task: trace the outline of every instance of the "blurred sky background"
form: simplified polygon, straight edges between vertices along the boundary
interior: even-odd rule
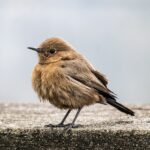
[[[34,66],[37,62],[37,54],[28,50],[27,47],[30,46],[37,47],[41,42],[47,38],[55,36],[62,37],[71,43],[78,51],[86,56],[96,68],[107,76],[110,81],[109,86],[118,96],[120,101],[130,103],[146,103],[150,102],[150,0],[69,0],[7,0],[0,0],[0,102],[38,102],[36,95],[32,89],[31,82],[31,73]]]

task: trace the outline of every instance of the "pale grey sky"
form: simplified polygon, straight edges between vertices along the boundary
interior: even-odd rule
[[[146,0],[81,0],[72,1],[64,0],[42,0],[44,1],[36,0],[1,0],[0,3],[0,81],[0,101],[3,102],[7,101],[14,102],[36,102],[38,98],[32,89],[31,84],[31,73],[34,66],[37,62],[37,57],[35,53],[29,51],[26,47],[30,46],[37,47],[44,39],[55,36],[62,37],[71,43],[78,51],[86,56],[96,68],[107,76],[110,81],[109,86],[118,96],[120,101],[130,103],[135,103],[150,102],[150,79],[149,81],[150,73],[150,27],[150,1]]]

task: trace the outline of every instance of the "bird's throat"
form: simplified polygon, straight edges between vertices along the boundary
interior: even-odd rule
[[[42,65],[46,65],[54,63],[61,61],[61,59],[57,59],[55,60],[42,61],[39,61],[39,64]]]

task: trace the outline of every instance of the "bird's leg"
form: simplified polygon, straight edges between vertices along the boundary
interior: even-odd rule
[[[68,132],[71,128],[76,127],[74,124],[82,108],[78,108],[77,112],[72,122],[72,123],[66,125],[65,130],[64,128],[64,132]]]
[[[50,124],[44,126],[47,127],[65,127],[67,125],[64,125],[64,122],[68,116],[71,111],[71,109],[69,109],[60,123],[56,125]]]
[[[71,109],[69,109],[62,120],[59,124],[64,125],[64,123],[66,119],[71,111]]]

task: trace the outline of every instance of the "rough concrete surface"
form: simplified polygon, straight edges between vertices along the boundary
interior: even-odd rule
[[[29,149],[33,150],[35,149],[39,149],[43,150],[47,149],[51,150],[52,149],[80,149],[113,150],[131,150],[150,150],[150,104],[138,105],[126,105],[135,111],[136,115],[135,117],[129,116],[125,114],[120,112],[114,108],[110,106],[97,104],[89,107],[85,107],[82,111],[76,122],[77,124],[81,124],[81,127],[72,129],[72,131],[66,134],[62,134],[63,128],[59,129],[45,128],[44,125],[51,123],[56,124],[62,119],[66,111],[57,109],[49,104],[22,104],[4,103],[0,103],[0,150],[15,149],[20,150]],[[66,123],[71,122],[74,116],[76,111],[72,111]]]

